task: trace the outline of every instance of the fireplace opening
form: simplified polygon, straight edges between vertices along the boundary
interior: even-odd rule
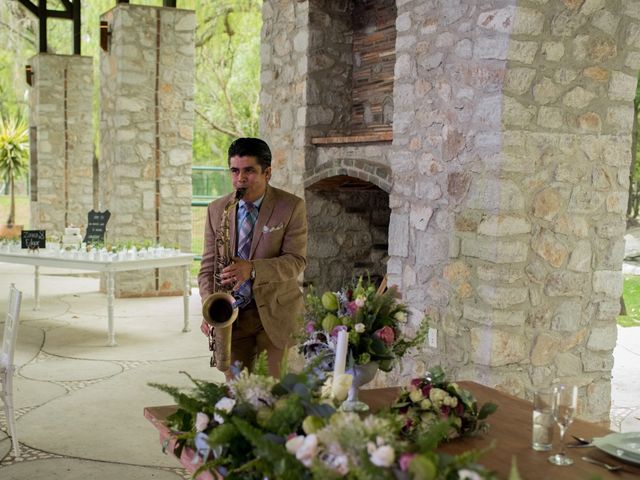
[[[390,213],[388,193],[372,183],[352,177],[340,175],[323,179],[307,187],[305,194],[309,229],[308,252],[308,264],[305,273],[305,287],[312,284],[317,291],[336,290],[355,277],[369,275],[372,281],[379,284],[386,273],[388,254],[388,234]]]

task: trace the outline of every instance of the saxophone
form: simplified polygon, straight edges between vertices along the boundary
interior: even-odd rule
[[[232,294],[233,286],[223,286],[221,282],[221,274],[223,269],[232,263],[233,254],[230,239],[230,217],[239,201],[245,193],[245,189],[238,189],[235,194],[226,205],[223,213],[221,223],[216,240],[216,263],[214,271],[214,292],[206,297],[203,303],[202,311],[204,320],[209,326],[209,348],[212,352],[210,367],[217,367],[222,373],[230,368],[231,348],[231,339],[232,325],[238,315],[238,309],[236,300]]]

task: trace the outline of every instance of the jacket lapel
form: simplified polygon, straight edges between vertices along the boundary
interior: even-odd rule
[[[275,198],[272,189],[267,185],[264,199],[260,207],[259,214],[254,228],[250,253],[250,258],[253,259],[255,251],[263,233],[263,229],[271,215],[275,204]]]

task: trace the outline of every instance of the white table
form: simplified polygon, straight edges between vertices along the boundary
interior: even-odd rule
[[[194,255],[185,253],[180,253],[172,255],[147,257],[143,258],[107,261],[73,258],[43,251],[31,253],[26,251],[16,252],[0,252],[0,262],[31,265],[35,267],[34,285],[35,303],[34,310],[39,308],[39,266],[103,272],[107,274],[108,339],[108,346],[116,346],[113,315],[115,294],[115,285],[114,278],[116,272],[139,270],[166,267],[183,267],[183,299],[184,319],[183,332],[189,332],[189,298],[191,293],[190,276],[190,269]]]

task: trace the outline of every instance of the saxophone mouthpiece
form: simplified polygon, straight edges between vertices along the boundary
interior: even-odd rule
[[[236,191],[235,198],[237,200],[241,200],[246,192],[246,188],[240,188]]]

